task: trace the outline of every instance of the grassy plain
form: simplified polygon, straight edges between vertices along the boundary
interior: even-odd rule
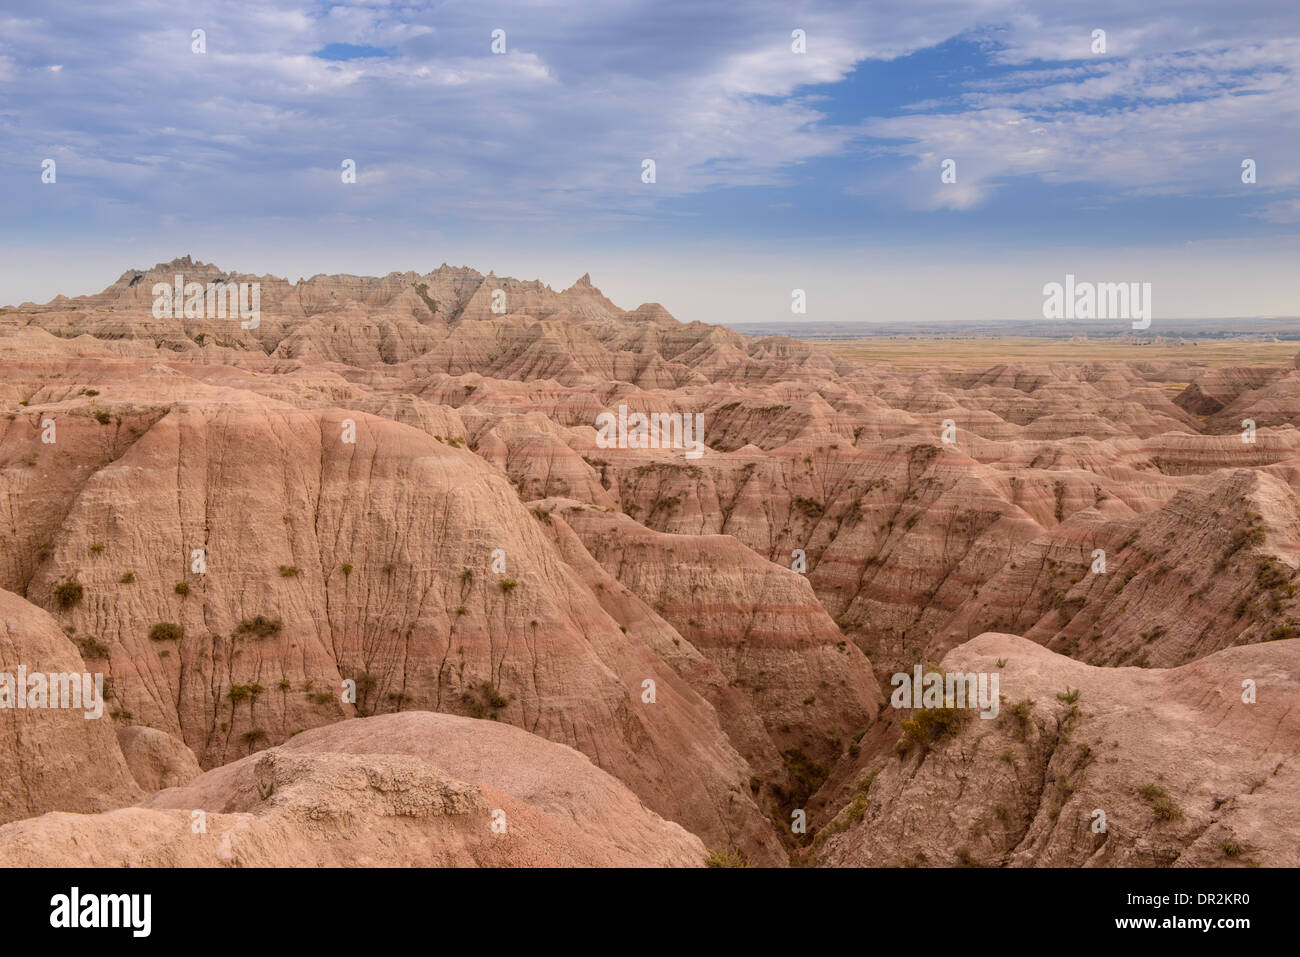
[[[1022,337],[929,338],[925,339],[870,337],[854,339],[812,338],[805,340],[847,358],[868,363],[880,363],[911,371],[947,366],[955,368],[986,368],[1002,363],[1044,364],[1058,361],[1077,362],[1117,361],[1140,362],[1187,362],[1207,368],[1242,365],[1281,365],[1300,353],[1300,342],[1200,339],[1197,344],[1159,341],[1148,344],[1099,340],[1077,340]]]

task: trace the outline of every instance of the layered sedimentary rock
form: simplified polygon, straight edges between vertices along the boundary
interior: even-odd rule
[[[106,749],[103,787],[73,805],[13,796],[11,816],[120,806],[151,790],[189,784],[181,743],[211,775],[358,717],[428,711],[490,719],[581,752],[659,815],[695,833],[707,848],[774,865],[791,852],[823,863],[953,861],[948,832],[912,836],[901,824],[925,790],[891,785],[884,767],[909,718],[885,704],[892,674],[970,655],[985,632],[1011,632],[1115,701],[1119,733],[1138,721],[1143,684],[1106,676],[1177,674],[1208,683],[1204,663],[1245,658],[1286,676],[1300,624],[1293,579],[1300,564],[1300,409],[1296,367],[1209,370],[1190,361],[1020,364],[913,372],[846,360],[788,337],[747,338],[716,325],[679,323],[658,303],[623,311],[584,277],[566,290],[445,265],[431,272],[287,279],[232,273],[187,258],[127,273],[102,293],[0,311],[0,491],[8,507],[0,532],[0,586],[46,612],[112,687],[103,727],[140,728]],[[157,312],[155,288],[184,281],[259,284],[257,317]],[[817,833],[858,814],[855,775],[880,766],[871,813],[901,850]],[[994,863],[1079,862],[1081,842],[1041,849],[1027,829],[1014,844],[969,844],[970,859]],[[1118,836],[1104,862],[1209,862],[1179,841],[1125,844]],[[598,427],[603,412],[659,417],[654,441],[611,441]],[[1268,812],[1249,840],[1278,859],[1292,845]],[[672,416],[702,416],[701,446],[673,441]],[[1216,742],[1229,791],[1243,772],[1239,754]],[[973,776],[991,781],[1006,761],[977,749]],[[924,797],[964,821],[961,800],[936,785]],[[1101,788],[1144,787],[1123,761]],[[533,861],[608,860],[594,850]],[[792,813],[807,810],[811,832],[791,831]],[[292,781],[314,781],[317,770],[295,766]]]
[[[207,773],[135,807],[98,815],[53,813],[0,828],[0,866],[211,867],[290,866],[700,866],[706,853],[699,839],[647,810],[624,786],[575,751],[505,725],[447,715],[411,712],[343,722],[297,736],[287,745],[266,750]]]
[[[48,613],[8,591],[0,590],[0,740],[0,824],[52,811],[95,812],[132,803],[141,793],[120,751],[101,700],[99,708],[80,694],[81,707],[75,707],[74,693],[90,690],[95,697],[93,677],[75,647]],[[48,676],[58,676],[57,686]],[[24,707],[17,706],[22,695]]]
[[[987,720],[970,711],[938,711],[942,719],[923,723],[892,752],[866,761],[843,781],[841,810],[824,828],[813,851],[819,864],[835,866],[1293,866],[1300,857],[1300,826],[1293,809],[1300,783],[1300,718],[1294,705],[1300,690],[1300,640],[1226,650],[1174,669],[1100,668],[1073,661],[1017,636],[988,633],[963,644],[940,663],[943,673],[1000,673],[1000,693],[1005,699],[996,717]]]

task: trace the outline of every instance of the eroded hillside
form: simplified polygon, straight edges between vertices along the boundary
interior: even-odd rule
[[[178,773],[193,805],[225,814],[259,774],[281,782],[286,805],[253,823],[293,845],[293,800],[329,790],[321,775],[366,775],[363,738],[333,743],[324,729],[382,715],[435,712],[498,722],[577,751],[631,792],[600,799],[645,839],[620,849],[559,834],[542,797],[515,794],[538,839],[519,858],[536,863],[698,863],[704,847],[761,864],[1121,864],[1298,863],[1293,819],[1300,731],[1290,719],[1300,615],[1293,581],[1300,561],[1300,367],[1201,370],[1182,363],[1060,363],[914,372],[842,359],[793,339],[744,337],[719,326],[679,323],[656,303],[622,311],[584,277],[566,291],[446,266],[425,275],[278,277],[233,275],[187,258],[126,274],[101,294],[0,312],[0,589],[14,657],[80,658],[109,679],[111,722],[157,730],[197,757],[200,779],[160,741],[98,739],[82,728],[19,730],[108,755],[93,788],[61,788],[67,769],[14,758],[32,784],[5,798],[0,821],[125,806]],[[912,711],[889,705],[892,675],[938,665],[1003,673],[999,718],[954,723],[918,740]],[[492,780],[419,754],[383,765],[435,806],[452,861],[504,863],[456,817],[491,810],[469,782]],[[193,862],[166,834],[169,803],[157,800],[94,823],[47,822],[23,840],[78,838],[108,861]],[[257,319],[156,316],[154,285],[187,282],[259,283]],[[699,451],[603,441],[601,414],[702,416]],[[409,812],[357,789],[317,799],[359,807],[406,834]],[[137,815],[155,849],[132,858],[112,849],[124,815]],[[1150,817],[1154,787],[1181,811],[1179,819]],[[1116,824],[1097,839],[1089,815],[1100,806]],[[553,759],[539,743],[519,752],[540,763]],[[1245,679],[1258,682],[1258,702],[1240,701]]]

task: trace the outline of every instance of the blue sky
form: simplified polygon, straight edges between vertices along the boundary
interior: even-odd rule
[[[186,254],[232,269],[297,277],[322,272],[424,271],[446,261],[566,286],[585,271],[621,306],[659,300],[685,321],[790,321],[790,290],[806,289],[809,321],[1041,317],[1042,286],[1072,272],[1084,279],[1153,282],[1156,317],[1300,315],[1300,8],[1294,3],[1118,2],[680,3],[667,2],[302,4],[265,0],[186,4],[116,0],[113,4],[9,0],[0,16],[1,303],[102,289],[123,271]],[[1255,159],[1258,182],[1241,183],[1242,159]],[[941,183],[940,163],[955,160],[957,183]],[[342,160],[357,162],[357,183],[341,182]],[[655,159],[657,182],[641,182],[642,159]],[[41,183],[42,160],[56,161],[57,182]],[[506,54],[491,53],[494,29],[505,30]],[[206,31],[206,53],[192,52],[192,30]],[[806,53],[792,52],[792,30],[806,31]],[[1094,29],[1106,30],[1106,53],[1092,52]]]

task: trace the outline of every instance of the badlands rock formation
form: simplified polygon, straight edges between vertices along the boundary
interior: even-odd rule
[[[575,751],[503,724],[426,712],[408,712],[347,721],[299,735],[290,742],[210,771],[183,786],[163,791],[141,805],[97,815],[53,813],[0,828],[0,866],[313,866],[700,866],[706,851],[698,838],[647,810],[624,786]]]
[[[853,799],[824,832],[817,862],[830,865],[1221,866],[1244,862],[1266,866],[1293,866],[1300,857],[1300,818],[1293,813],[1300,783],[1295,747],[1300,738],[1300,641],[1229,649],[1174,669],[1100,668],[1057,655],[1023,637],[988,633],[966,643],[943,659],[940,671],[1000,672],[1004,709],[997,719],[968,718],[944,735],[926,734],[903,753],[867,761],[852,782]],[[1243,682],[1253,684],[1254,702],[1243,702]],[[919,807],[933,810],[922,821],[915,813]]]
[[[198,861],[169,835],[180,805],[133,806],[145,792],[204,793],[214,815],[254,813],[270,848],[239,861],[350,863],[295,828],[297,801],[373,814],[397,844],[429,824],[419,860],[503,863],[461,787],[497,788],[543,813],[568,792],[539,765],[519,767],[545,783],[521,797],[477,765],[462,771],[444,753],[376,751],[346,729],[433,712],[473,719],[471,739],[510,724],[517,741],[574,749],[708,849],[754,862],[989,864],[1298,862],[1283,795],[1300,738],[1255,673],[1291,688],[1300,603],[1300,366],[1210,370],[1187,361],[1024,364],[914,372],[847,360],[786,337],[746,338],[719,326],[678,323],[657,303],[623,311],[584,278],[566,290],[445,266],[424,275],[277,277],[233,274],[187,258],[125,274],[100,294],[0,310],[0,589],[11,644],[2,667],[47,660],[108,677],[107,719],[0,710],[33,743],[0,753],[22,783],[4,791],[3,820],[121,808],[99,819],[38,817],[103,849],[103,860]],[[918,666],[1000,670],[1009,702],[996,720],[937,726],[889,703],[891,676]],[[183,281],[259,284],[258,316],[155,312],[155,288]],[[702,451],[607,441],[598,416],[702,415]],[[1058,723],[1144,754],[1148,710],[1166,743],[1149,765],[1110,751],[1068,768]],[[520,848],[516,862],[615,862],[614,837],[589,846],[557,834]],[[1211,741],[1196,789],[1172,759],[1194,732]],[[661,863],[688,863],[658,822],[638,846]],[[1228,707],[1222,683],[1239,672],[1259,682],[1259,703]],[[1139,788],[1160,788],[1184,816],[1153,825]],[[1103,843],[1077,830],[1080,801],[1115,820]],[[242,805],[259,773],[280,783],[286,804]],[[418,782],[420,815],[366,777]],[[59,774],[89,753],[95,767],[72,787]],[[1076,718],[1054,704],[1066,685],[1081,690]],[[921,725],[945,734],[896,753]],[[356,846],[357,859],[419,861]],[[330,790],[326,764],[355,785]],[[328,750],[298,752],[336,732]],[[1213,841],[1242,849],[1220,861]],[[1023,721],[1011,705],[1036,701]]]
[[[115,741],[110,720],[89,718],[85,700],[81,709],[17,709],[14,697],[17,687],[0,688],[0,741],[0,824],[53,811],[93,812],[131,803],[141,793]],[[0,590],[0,675],[17,680],[20,666],[28,674],[80,675],[86,670],[76,649],[46,612],[8,591]],[[62,699],[62,684],[57,695]]]

